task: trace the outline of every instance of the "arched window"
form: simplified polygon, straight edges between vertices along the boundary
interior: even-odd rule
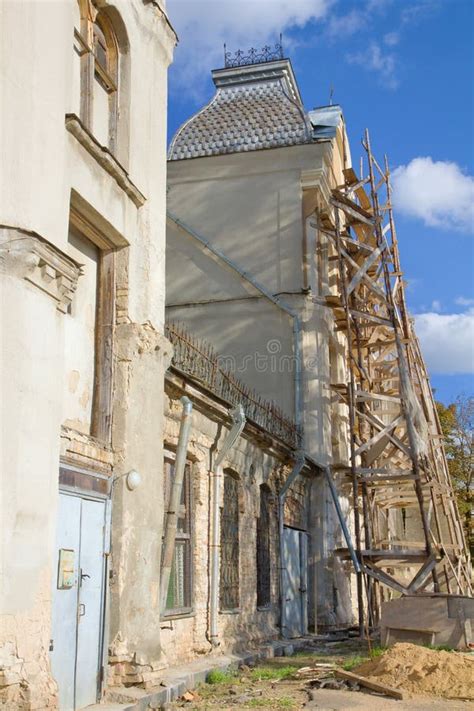
[[[116,142],[117,128],[118,73],[118,62],[119,58],[118,47],[111,23],[103,12],[99,12],[93,25],[94,78],[92,96],[92,132],[97,140],[114,152]]]
[[[257,520],[256,560],[257,566],[257,607],[261,608],[269,606],[271,601],[271,578],[270,555],[270,511],[271,493],[269,487],[265,484],[260,485],[260,508]]]
[[[76,26],[74,48],[80,60],[80,118],[85,127],[89,130],[100,144],[115,153],[118,129],[117,125],[120,87],[120,73],[121,53],[114,26],[111,20],[112,9],[105,8],[98,11],[91,0],[78,0],[80,13],[80,31]],[[120,19],[114,15],[114,21]]]
[[[220,609],[226,611],[237,609],[239,605],[239,484],[234,472],[227,470],[224,473],[224,481],[223,504],[221,511],[220,542],[220,587],[219,591]]]

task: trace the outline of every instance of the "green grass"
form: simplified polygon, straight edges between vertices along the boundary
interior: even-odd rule
[[[291,709],[295,708],[295,702],[292,698],[288,697],[281,697],[277,700],[278,708],[283,709]]]
[[[343,670],[349,671],[356,667],[364,662],[368,661],[369,657],[365,655],[356,654],[347,659],[342,666]]]
[[[290,678],[295,672],[295,666],[265,666],[257,667],[251,670],[250,675],[251,681],[276,680],[281,680]]]
[[[374,646],[369,653],[363,654],[355,654],[348,658],[342,666],[344,670],[348,671],[369,660],[374,659],[382,655],[386,651],[384,647]]]
[[[423,646],[432,650],[437,651],[443,651],[452,652],[456,650],[448,645],[441,644],[443,645],[437,645],[425,644]]]
[[[234,671],[225,670],[217,669],[212,669],[208,674],[206,678],[206,682],[212,685],[231,682],[235,680],[236,672]]]

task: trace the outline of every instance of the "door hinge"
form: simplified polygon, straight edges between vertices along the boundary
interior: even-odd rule
[[[51,652],[54,651],[54,640],[52,639],[50,639],[49,647],[49,651]]]

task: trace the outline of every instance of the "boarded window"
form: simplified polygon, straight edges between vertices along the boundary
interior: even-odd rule
[[[178,518],[174,554],[167,595],[165,614],[182,614],[190,611],[192,604],[192,570],[191,547],[191,485],[190,466],[188,463],[185,469]],[[165,518],[170,498],[172,484],[174,479],[175,463],[173,459],[166,457],[164,464],[164,486]]]
[[[239,607],[239,500],[238,481],[230,472],[224,472],[224,489],[223,506],[221,510],[221,520],[220,543],[221,548],[220,567],[220,610],[232,610]]]
[[[260,485],[260,507],[259,516],[257,520],[257,607],[264,607],[270,605],[270,527],[270,501],[271,493],[266,485]]]

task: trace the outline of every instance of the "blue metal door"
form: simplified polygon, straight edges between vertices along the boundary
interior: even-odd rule
[[[52,670],[59,687],[60,711],[73,711],[97,702],[100,683],[99,679],[103,620],[104,562],[104,549],[106,502],[83,498],[60,492],[59,501],[56,561],[53,578],[52,648],[51,655]]]
[[[283,632],[286,637],[298,637],[307,633],[307,533],[295,529],[284,527],[283,532],[284,582],[285,587],[283,600],[285,605],[284,617],[285,621],[285,628]]]

